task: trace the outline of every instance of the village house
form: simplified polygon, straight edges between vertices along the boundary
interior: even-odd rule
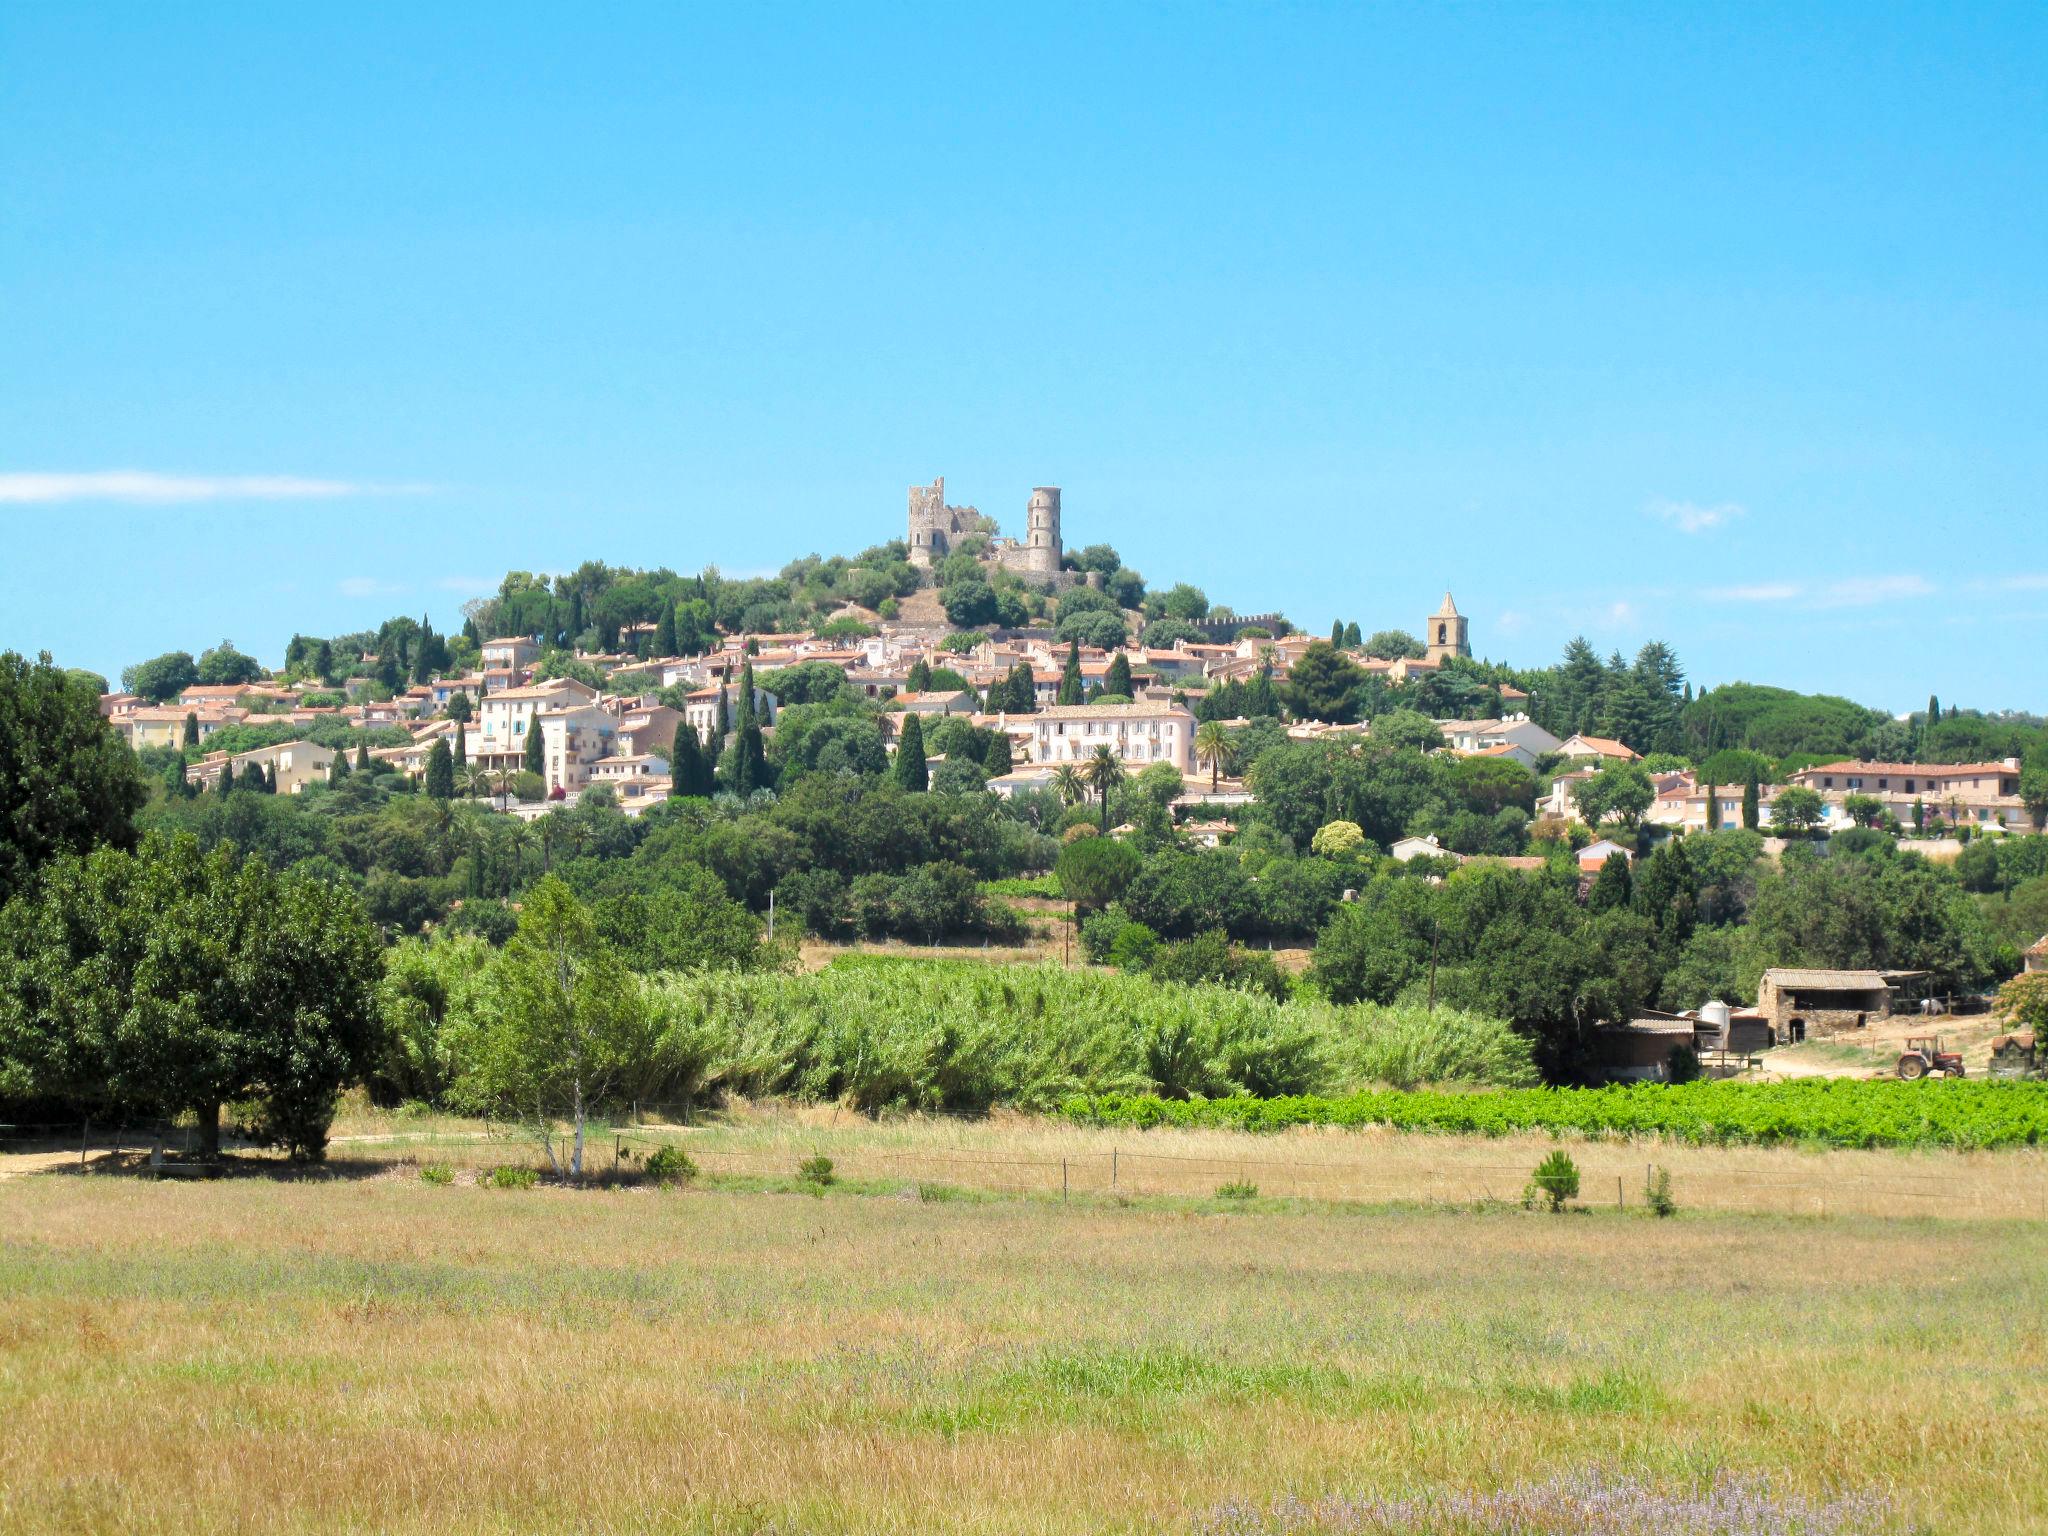
[[[539,714],[545,710],[573,708],[595,704],[598,691],[572,679],[558,678],[539,684],[509,689],[484,696],[478,711],[477,748],[471,759],[489,767],[518,767],[523,758],[526,734]]]
[[[1133,772],[1156,762],[1169,762],[1185,774],[1194,772],[1193,740],[1196,722],[1192,713],[1177,704],[1148,702],[1119,705],[1052,706],[1032,716],[1032,761],[1040,763],[1083,762],[1105,745]]]
[[[485,670],[498,669],[522,672],[541,655],[541,646],[530,637],[516,636],[485,641],[480,648],[481,661]]]
[[[1880,801],[1887,813],[1910,826],[1916,801],[1926,813],[1954,823],[1967,822],[2019,829],[2032,826],[2019,795],[2020,759],[2010,758],[1998,763],[1923,764],[1841,761],[1806,769],[1788,776],[1790,782],[1818,792],[1839,821],[1848,796],[1866,796]]]
[[[1597,875],[1611,855],[1620,854],[1625,862],[1632,863],[1634,855],[1612,839],[1600,839],[1579,850],[1575,857],[1579,869],[1583,874]]]
[[[1621,742],[1580,733],[1568,738],[1554,750],[1567,759],[1582,758],[1599,759],[1602,763],[1611,762],[1626,763],[1640,761],[1640,755]]]
[[[237,780],[253,769],[275,772],[277,794],[300,794],[310,784],[327,782],[336,750],[307,741],[295,741],[234,754],[212,753],[186,768],[186,779],[204,791],[218,788],[224,768],[231,763]]]
[[[142,707],[111,718],[110,724],[136,752],[151,747],[179,747],[183,745],[187,718],[194,720],[199,741],[203,743],[221,728],[242,723],[248,718],[248,712],[240,708],[187,709],[182,707]]]
[[[1514,758],[1528,766],[1541,756],[1559,751],[1564,743],[1523,713],[1496,719],[1475,720],[1441,720],[1436,722],[1450,750],[1461,755],[1480,755],[1503,745],[1522,749]]]
[[[718,736],[720,705],[723,700],[726,727],[728,731],[736,729],[740,684],[736,681],[696,689],[686,695],[683,716],[696,731],[701,741],[713,749],[722,744]],[[754,697],[757,720],[764,726],[772,725],[779,707],[777,697],[757,684]]]

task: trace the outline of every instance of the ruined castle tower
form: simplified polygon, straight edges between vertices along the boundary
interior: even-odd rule
[[[1038,487],[1033,490],[1028,503],[1026,535],[1022,549],[1018,553],[1018,568],[1035,574],[1052,575],[1060,571],[1063,557],[1061,539],[1061,493],[1059,487]]]

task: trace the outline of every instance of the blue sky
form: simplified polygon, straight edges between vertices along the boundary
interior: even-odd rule
[[[2048,350],[2048,11],[2034,7],[999,7],[71,6],[0,7],[0,517],[7,524],[0,644],[99,669],[228,637],[274,663],[291,631],[333,633],[424,610],[445,626],[508,568],[558,570],[588,559],[750,572],[900,534],[906,485],[945,473],[954,496],[1019,525],[1030,486],[1061,484],[1069,543],[1109,541],[1155,582],[1188,579],[1241,608],[1416,628],[1450,585],[1485,655],[1540,664],[1581,630],[1603,650],[1668,639],[1697,681],[1770,680],[1903,710],[1926,699],[2047,710]]]

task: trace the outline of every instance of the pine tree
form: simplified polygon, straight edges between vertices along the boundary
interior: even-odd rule
[[[545,753],[542,730],[538,718],[529,720],[523,748],[523,769],[545,779]]]
[[[676,608],[672,599],[664,603],[656,628],[653,645],[653,652],[663,658],[676,656],[679,650],[676,626]]]
[[[898,786],[908,791],[923,792],[929,787],[929,774],[920,715],[911,713],[905,715],[897,750],[892,766],[892,778]]]
[[[442,739],[434,742],[427,755],[424,773],[424,790],[430,798],[443,801],[451,800],[454,795],[453,757],[446,740]]]
[[[1106,671],[1102,693],[1131,698],[1133,691],[1132,678],[1126,652],[1118,651],[1112,658]]]
[[[1055,702],[1063,706],[1080,704],[1083,700],[1083,687],[1080,668],[1078,640],[1070,641],[1070,647]]]
[[[1742,805],[1742,822],[1745,829],[1754,831],[1760,828],[1760,815],[1759,784],[1753,772],[1746,781]]]

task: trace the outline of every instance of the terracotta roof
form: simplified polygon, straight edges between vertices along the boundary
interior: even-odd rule
[[[1169,703],[1136,702],[1126,705],[1111,704],[1055,705],[1042,707],[1030,718],[1036,720],[1117,720],[1162,718],[1184,716],[1193,717],[1185,707]]]
[[[1935,778],[2011,775],[2016,771],[2002,763],[1952,764],[1909,764],[1844,760],[1800,770],[1797,777],[1815,774],[1851,774]]]
[[[1601,738],[1581,733],[1572,738],[1600,755],[1634,758],[1638,755],[1623,743],[1613,739]]]

